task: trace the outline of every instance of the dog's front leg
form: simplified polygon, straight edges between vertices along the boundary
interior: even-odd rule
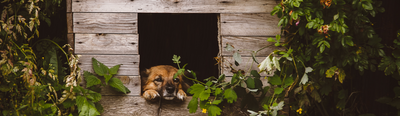
[[[155,98],[160,96],[158,92],[154,90],[147,90],[143,93],[143,97],[147,100],[151,100]]]
[[[177,94],[177,98],[183,101],[185,99],[186,99],[187,96],[185,92],[181,89],[180,89]]]

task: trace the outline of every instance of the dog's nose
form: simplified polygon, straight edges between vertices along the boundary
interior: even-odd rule
[[[170,86],[168,86],[167,88],[166,86],[166,91],[169,93],[173,93],[175,88]]]

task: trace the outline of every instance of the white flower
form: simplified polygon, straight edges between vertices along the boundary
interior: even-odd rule
[[[270,58],[268,58],[271,56],[266,57],[266,59],[262,61],[258,67],[259,67],[260,72],[267,71],[268,72],[272,70],[272,66],[271,65],[272,63]]]
[[[279,60],[280,58],[273,57],[272,62],[273,60],[274,67],[280,71],[281,69],[280,70]]]

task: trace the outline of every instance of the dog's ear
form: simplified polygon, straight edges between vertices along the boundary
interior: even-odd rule
[[[140,74],[142,77],[148,77],[151,71],[149,70],[151,69],[148,69],[141,71]]]
[[[148,79],[149,74],[151,73],[150,69],[147,69],[142,71],[141,70],[140,75],[142,83],[142,85],[146,85],[145,84]]]

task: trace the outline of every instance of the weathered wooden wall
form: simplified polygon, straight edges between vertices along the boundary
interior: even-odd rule
[[[222,60],[221,72],[228,76],[227,81],[233,75],[230,71],[229,65],[231,65],[236,69],[246,70],[250,68],[258,71],[257,64],[251,65],[251,52],[270,44],[266,39],[280,33],[280,29],[277,25],[279,19],[275,16],[269,15],[273,8],[277,4],[275,0],[67,0],[67,9],[68,41],[75,49],[75,54],[81,55],[79,66],[84,70],[92,71],[91,62],[91,58],[94,57],[107,66],[111,67],[118,64],[122,64],[117,77],[131,90],[131,93],[125,95],[111,91],[110,88],[104,88],[102,92],[103,97],[100,102],[103,106],[105,112],[101,115],[147,115],[152,116],[156,115],[158,107],[158,103],[151,103],[146,101],[140,97],[140,84],[139,70],[140,56],[138,50],[140,34],[138,34],[138,13],[220,13],[219,26],[219,35]],[[180,104],[171,103],[162,105],[162,115],[180,116],[195,115],[203,115],[199,108],[196,114],[189,114],[186,107],[190,99]],[[233,62],[232,52],[225,51],[226,43],[233,45],[235,49],[239,49],[244,63],[239,66],[234,66]],[[260,62],[273,51],[274,47],[258,52],[257,58]],[[266,80],[262,83],[267,84]]]

